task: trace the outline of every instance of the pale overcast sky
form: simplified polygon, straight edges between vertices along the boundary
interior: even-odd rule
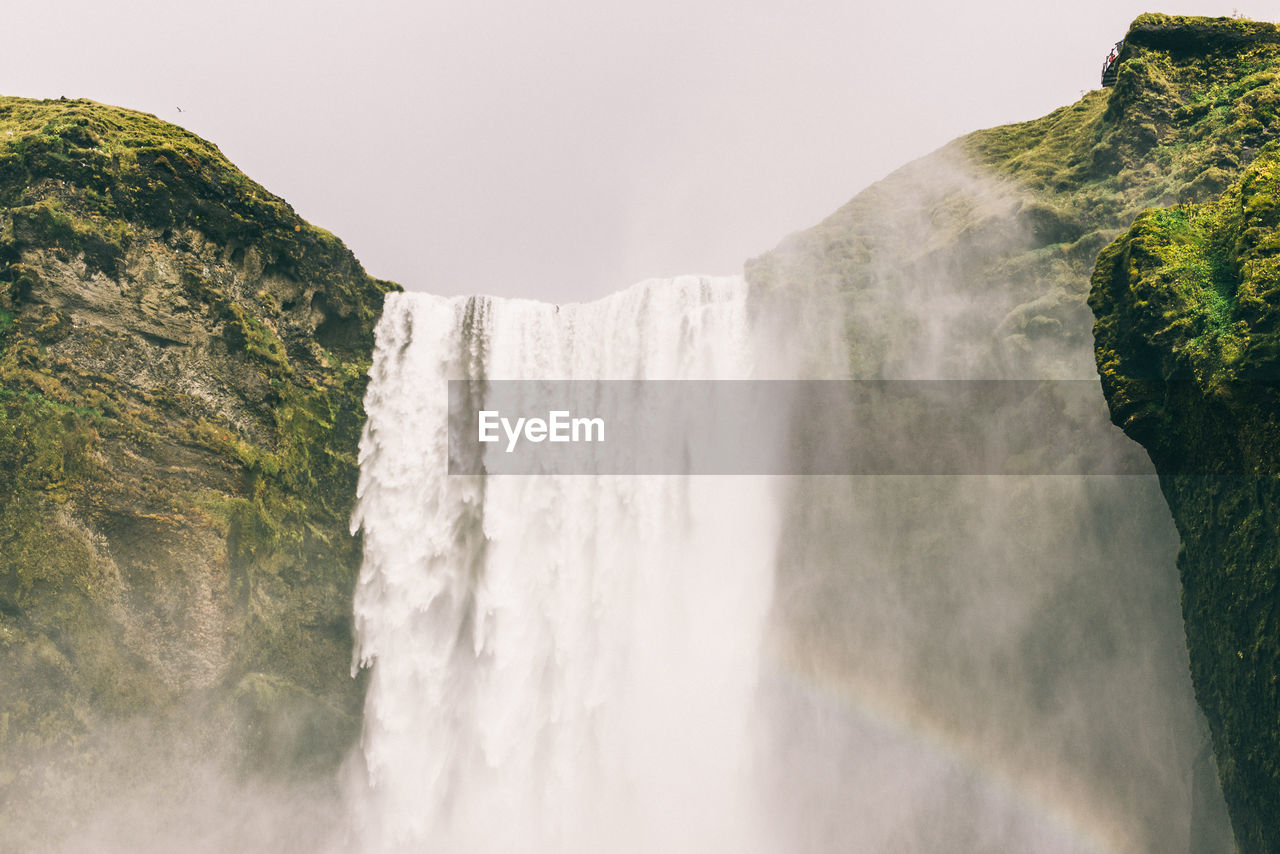
[[[0,93],[31,97],[84,97],[154,113],[209,138],[252,177],[291,202],[304,217],[340,235],[372,273],[415,289],[449,294],[479,292],[562,301],[593,298],[654,275],[740,273],[743,260],[770,248],[788,233],[816,223],[862,188],[903,164],[973,129],[1038,117],[1096,87],[1101,61],[1134,16],[1145,11],[1280,19],[1280,0],[1137,3],[1121,0],[1038,3],[1021,0],[899,0],[890,2],[721,0],[508,0],[397,2],[155,2],[54,2],[6,4],[0,66]]]

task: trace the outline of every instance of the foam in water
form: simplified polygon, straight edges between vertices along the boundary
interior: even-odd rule
[[[610,477],[468,477],[447,475],[447,379],[742,379],[759,375],[742,279],[684,277],[646,283],[594,303],[559,307],[530,301],[401,294],[389,296],[377,332],[355,524],[365,532],[365,559],[355,601],[358,665],[373,665],[363,740],[364,778],[357,789],[353,832],[363,850],[475,852],[753,850],[764,832],[753,824],[751,701],[771,588],[778,524],[774,486],[764,478]]]

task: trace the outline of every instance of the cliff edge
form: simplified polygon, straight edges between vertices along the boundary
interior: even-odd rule
[[[1259,24],[1233,32],[1220,22],[1206,33],[1207,25],[1142,34],[1170,57],[1195,48],[1205,52],[1207,70],[1238,69],[1234,78],[1212,74],[1206,94],[1184,100],[1179,110],[1206,122],[1222,110],[1248,108],[1239,144],[1258,146],[1256,154],[1223,192],[1201,202],[1147,211],[1099,255],[1088,302],[1095,315],[1096,362],[1114,423],[1147,448],[1182,541],[1178,562],[1192,678],[1198,701],[1208,719],[1224,792],[1241,852],[1280,851],[1280,641],[1277,584],[1280,579],[1280,384],[1280,148],[1257,132],[1275,128],[1280,112],[1279,30]]]

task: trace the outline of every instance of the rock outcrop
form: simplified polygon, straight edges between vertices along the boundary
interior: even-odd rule
[[[1191,667],[1197,698],[1209,720],[1224,789],[1242,852],[1280,851],[1280,591],[1280,322],[1280,153],[1271,144],[1221,196],[1204,203],[1146,212],[1099,257],[1090,303],[1095,313],[1098,367],[1114,422],[1147,448],[1182,539],[1178,562]]]
[[[210,742],[232,741],[248,765],[306,768],[333,764],[357,731],[363,681],[351,679],[351,599],[360,547],[348,530],[373,321],[391,284],[370,278],[336,237],[301,220],[288,205],[245,177],[211,144],[151,116],[81,100],[33,101],[3,97],[0,101],[0,671],[5,675],[0,700],[0,786],[38,787],[52,757],[83,752],[96,727],[142,714],[201,722]]]
[[[1084,378],[1095,375],[1091,308],[1097,316],[1097,364],[1116,424],[1149,448],[1184,545],[1180,558],[1186,636],[1197,699],[1208,718],[1237,842],[1248,853],[1280,851],[1280,708],[1276,684],[1280,655],[1277,603],[1276,385],[1280,363],[1275,184],[1280,118],[1280,29],[1270,23],[1143,14],[1125,35],[1115,88],[1095,92],[1041,119],[972,133],[864,191],[825,221],[748,264],[748,277],[758,285],[794,295],[819,286],[835,294],[846,312],[848,374],[861,377]],[[1024,644],[1041,643],[1060,615],[1080,610],[1066,593],[1054,598]],[[1116,569],[1074,581],[1102,589],[1115,581]],[[820,590],[819,599],[838,600],[838,588]]]

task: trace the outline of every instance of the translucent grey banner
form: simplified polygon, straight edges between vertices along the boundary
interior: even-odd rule
[[[1098,381],[450,381],[449,474],[698,475],[848,475],[1153,474],[1146,452],[1110,423]]]

